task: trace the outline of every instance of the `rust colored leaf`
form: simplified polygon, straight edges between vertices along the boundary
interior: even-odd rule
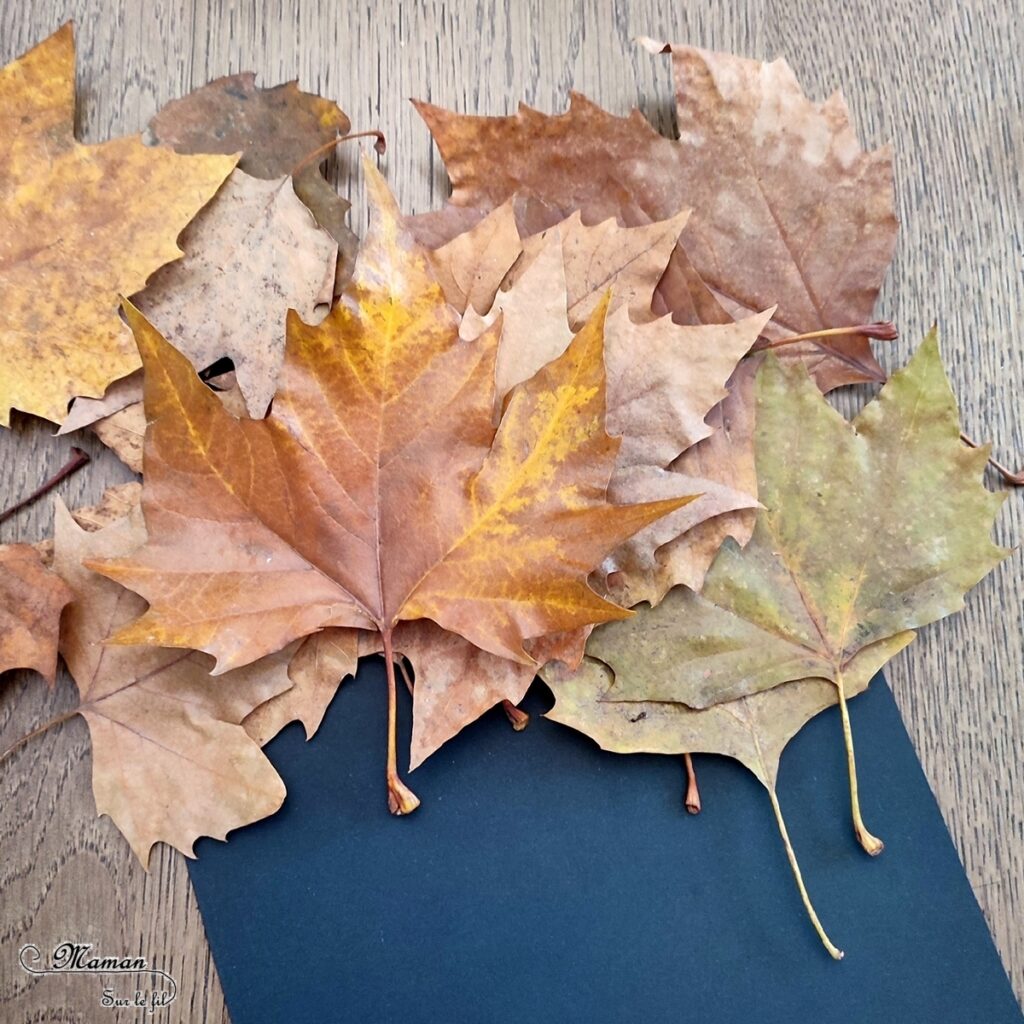
[[[241,153],[239,169],[259,179],[279,179],[294,173],[294,191],[324,229],[337,241],[341,253],[338,269],[339,283],[350,274],[358,240],[346,223],[349,203],[339,196],[321,172],[329,156],[307,163],[308,156],[334,140],[350,134],[350,120],[333,101],[299,90],[296,80],[269,88],[256,87],[254,72],[245,72],[220,78],[164,106],[149,123],[149,139],[156,143],[168,145],[179,153]]]
[[[176,236],[218,189],[236,162],[233,156],[182,156],[168,149],[144,146],[138,137],[127,137],[88,147],[74,139],[74,47],[70,23],[0,73],[0,210],[0,270],[4,299],[0,313],[0,348],[5,368],[0,395],[0,424],[7,425],[12,407],[60,423],[74,395],[100,397],[112,381],[127,375],[139,365],[138,352],[118,313],[119,295],[136,293],[157,268],[180,257]]]
[[[81,703],[73,710],[87,721],[92,739],[93,785],[98,814],[109,814],[145,867],[155,842],[165,841],[190,857],[196,839],[204,834],[224,839],[229,831],[274,813],[284,800],[285,787],[269,762],[239,724],[252,709],[290,686],[286,672],[290,649],[214,680],[210,677],[211,659],[195,652],[149,647],[108,647],[101,642],[109,630],[135,617],[145,604],[139,597],[82,566],[85,560],[123,556],[144,541],[145,532],[138,514],[91,533],[78,527],[62,504],[57,505],[54,565],[74,593],[66,614],[60,650],[79,689]]]
[[[407,238],[397,207],[371,162],[365,161],[374,216],[353,277],[334,311],[318,326],[290,314],[285,364],[271,414],[264,420],[236,420],[199,380],[190,366],[135,309],[127,309],[146,367],[147,458],[143,502],[150,539],[133,557],[97,563],[103,572],[146,597],[149,612],[117,634],[116,642],[191,647],[214,655],[218,673],[250,662],[326,626],[356,626],[380,631],[386,650],[398,621],[428,618],[495,655],[532,665],[522,646],[525,638],[628,615],[587,586],[587,574],[623,539],[682,504],[679,499],[634,506],[609,505],[606,491],[619,445],[604,430],[605,394],[602,352],[604,308],[600,306],[566,351],[513,393],[496,433],[491,423],[496,330],[468,345],[458,338],[458,322],[430,271],[428,258]]]
[[[524,106],[508,117],[464,117],[421,102],[417,104],[445,160],[454,187],[449,207],[416,220],[417,235],[435,245],[514,194],[531,197],[529,232],[549,226],[577,209],[589,224],[615,217],[624,225],[646,225],[689,207],[694,211],[683,232],[680,251],[660,291],[665,305],[683,318],[712,322],[778,305],[767,335],[774,337],[868,322],[891,256],[896,232],[889,148],[865,153],[857,142],[845,103],[838,93],[819,105],[806,98],[784,60],[768,64],[693,48],[648,44],[673,55],[680,139],[665,139],[635,110],[626,118],[615,117],[576,93],[566,114],[549,116]],[[823,391],[844,383],[884,379],[866,338],[856,335],[790,345],[779,354],[807,362]]]
[[[71,592],[61,579],[47,568],[39,551],[27,544],[0,545],[0,673],[16,668],[26,668],[36,670],[52,685],[55,679],[59,627],[62,609],[72,598]]]
[[[159,271],[132,301],[175,347],[188,357],[197,370],[203,370],[225,357],[230,358],[250,415],[262,418],[274,394],[285,347],[285,315],[292,308],[307,322],[315,322],[332,302],[337,246],[329,234],[317,226],[292,189],[291,178],[259,179],[235,170],[215,198],[192,222],[179,240],[185,257]]]

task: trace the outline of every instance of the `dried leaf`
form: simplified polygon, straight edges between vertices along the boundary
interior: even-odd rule
[[[637,111],[619,119],[574,92],[566,114],[550,116],[523,106],[511,117],[464,117],[424,103],[416,103],[441,152],[454,186],[449,207],[415,220],[416,235],[434,246],[515,193],[533,198],[530,231],[550,226],[577,209],[589,224],[613,218],[628,226],[646,225],[689,207],[695,211],[683,231],[680,253],[660,294],[667,307],[689,321],[721,322],[723,311],[734,317],[778,304],[769,335],[780,336],[864,323],[870,317],[895,241],[891,156],[888,148],[865,154],[856,140],[845,104],[838,93],[821,105],[807,100],[784,60],[768,64],[686,47],[673,47],[680,139],[661,137]],[[824,391],[844,383],[884,379],[865,337],[856,336],[799,343],[779,350],[784,359],[805,359]]]
[[[578,330],[589,317],[607,290],[612,292],[611,312],[625,305],[634,321],[645,322],[653,319],[652,304],[655,290],[689,216],[689,210],[684,210],[667,219],[636,227],[622,227],[612,218],[592,226],[584,224],[580,212],[576,211],[556,225],[561,239],[568,296],[568,319],[573,331]],[[514,281],[544,247],[550,230],[526,238],[523,244],[523,256],[510,279]]]
[[[224,357],[231,358],[250,416],[263,417],[275,392],[285,346],[285,315],[292,308],[308,323],[319,320],[318,306],[329,307],[333,293],[337,247],[333,239],[318,226],[295,194],[289,178],[259,180],[236,169],[213,200],[181,235],[184,258],[160,270],[133,300],[154,326],[201,371]]]
[[[642,475],[633,493],[651,495],[691,489],[700,493],[699,499],[665,519],[671,520],[677,534],[657,547],[651,560],[648,547],[637,550],[628,542],[617,551],[615,565],[610,565],[607,586],[617,602],[631,608],[643,601],[657,605],[671,588],[680,584],[699,591],[706,573],[725,539],[730,536],[741,546],[745,545],[754,531],[757,485],[753,446],[754,428],[754,361],[744,359],[729,381],[729,395],[708,413],[704,421],[712,433],[682,453],[669,467],[664,482],[655,474]]]
[[[181,156],[169,150],[144,146],[136,136],[87,147],[74,140],[74,47],[70,23],[0,72],[0,134],[6,142],[0,151],[0,219],[6,226],[0,238],[0,261],[4,282],[4,301],[0,319],[0,351],[6,368],[0,393],[0,423],[8,426],[11,407],[57,422],[64,420],[72,396],[101,396],[109,384],[138,367],[138,353],[117,312],[119,295],[136,293],[155,269],[181,256],[175,237],[214,193],[235,164],[233,156]]]
[[[795,879],[809,917],[826,949],[838,960],[844,955],[828,938],[811,903],[787,831],[776,792],[779,762],[785,746],[810,719],[838,701],[836,688],[824,680],[810,678],[789,682],[762,692],[698,710],[679,703],[650,700],[625,702],[614,699],[613,671],[600,661],[588,656],[574,675],[551,668],[544,671],[557,700],[547,717],[582,732],[594,739],[603,749],[619,753],[652,753],[669,754],[716,753],[737,759],[755,775],[768,792]],[[904,632],[865,649],[852,660],[848,668],[848,697],[861,693],[881,666],[914,638],[912,632]],[[614,683],[642,690],[644,681],[643,667],[632,664],[622,676],[614,674]],[[647,647],[654,648],[658,631],[652,624]],[[648,622],[652,613],[644,611],[637,616],[636,622]]]
[[[433,270],[448,302],[462,315],[471,310],[479,314],[485,313],[492,308],[499,287],[522,253],[522,245],[516,224],[511,201],[499,206],[467,231],[429,254]]]
[[[98,814],[109,814],[145,867],[154,843],[164,841],[191,857],[194,841],[203,834],[225,839],[228,831],[275,813],[285,797],[285,788],[273,767],[239,724],[253,708],[289,687],[286,669],[291,650],[283,652],[214,680],[210,678],[211,659],[194,652],[146,647],[108,647],[101,642],[109,630],[135,617],[145,604],[139,597],[83,567],[83,560],[123,556],[144,540],[145,532],[138,514],[90,534],[76,525],[62,503],[57,502],[54,566],[75,594],[66,612],[60,650],[78,687],[82,701],[75,710],[87,721],[92,739],[93,785]]]
[[[39,552],[29,544],[0,545],[0,673],[16,668],[26,668],[36,670],[52,685],[55,679],[59,627],[62,609],[72,598],[71,592],[61,579],[47,568]]]
[[[337,242],[342,255],[338,266],[339,282],[349,275],[358,243],[346,222],[349,205],[323,176],[321,166],[329,159],[326,153],[308,163],[311,154],[350,132],[350,120],[333,101],[300,91],[295,81],[268,88],[255,87],[255,73],[246,72],[219,78],[177,100],[168,103],[150,120],[149,140],[169,146],[180,153],[241,153],[239,169],[259,179],[276,179],[293,174],[295,192],[321,225]]]
[[[554,231],[519,279],[509,290],[497,293],[492,307],[482,317],[473,308],[467,309],[460,326],[460,336],[466,340],[475,340],[500,321],[501,339],[495,360],[495,420],[499,420],[507,397],[514,387],[528,380],[545,365],[565,352],[573,338],[567,319],[567,289],[560,238]]]
[[[262,746],[293,721],[302,721],[308,741],[318,730],[329,705],[343,680],[357,671],[360,630],[332,628],[311,635],[301,642],[288,667],[288,674],[293,686],[257,708],[242,722],[248,734]]]
[[[428,620],[400,624],[394,633],[393,650],[403,655],[412,663],[415,673],[413,692],[413,724],[410,755],[410,771],[415,769],[450,739],[489,710],[504,701],[516,704],[523,699],[535,675],[535,667],[495,656],[475,646],[456,634],[441,629]],[[382,652],[382,645],[374,634],[365,634],[360,654]]]
[[[75,398],[68,414],[57,432],[57,436],[64,435],[91,425],[141,401],[143,390],[143,371],[139,369],[126,376],[115,381],[107,388],[102,398]]]
[[[132,558],[103,562],[101,571],[142,594],[151,605],[145,616],[117,633],[116,642],[191,647],[214,655],[219,672],[245,664],[326,626],[356,626],[381,631],[386,646],[398,621],[428,618],[494,654],[532,665],[522,646],[525,638],[628,614],[591,590],[585,579],[607,550],[681,503],[677,500],[637,506],[609,506],[606,489],[618,446],[604,431],[603,308],[599,308],[565,353],[513,394],[497,433],[491,427],[494,331],[470,345],[459,340],[457,322],[430,271],[426,255],[407,240],[396,204],[373,166],[365,161],[375,215],[351,283],[329,317],[314,327],[291,315],[285,365],[272,412],[265,420],[235,420],[200,382],[189,364],[134,309],[127,310],[146,365],[147,460],[143,499],[150,539]],[[389,767],[389,790],[396,793],[397,777]]]
[[[882,847],[860,821],[851,739],[844,696],[850,661],[863,649],[962,609],[965,593],[1007,554],[990,540],[992,522],[1005,496],[987,493],[981,483],[988,452],[969,449],[961,443],[957,410],[933,331],[908,363],[850,425],[833,409],[801,371],[767,360],[758,377],[757,469],[763,509],[747,548],[725,545],[705,579],[701,596],[680,589],[642,617],[593,632],[587,649],[616,672],[615,697],[621,700],[670,700],[698,708],[768,689],[786,681],[811,677],[831,679],[839,694],[850,765],[855,830],[865,849],[876,854]]]

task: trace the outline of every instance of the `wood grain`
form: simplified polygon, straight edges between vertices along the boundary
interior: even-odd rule
[[[390,141],[384,168],[404,207],[420,212],[440,204],[448,188],[442,167],[407,98],[414,95],[465,111],[505,114],[521,99],[549,112],[564,109],[569,88],[578,88],[617,113],[637,104],[664,130],[671,130],[671,85],[667,59],[651,58],[631,41],[643,34],[766,58],[786,56],[810,95],[821,97],[842,86],[865,143],[895,142],[901,239],[878,313],[899,323],[903,337],[882,354],[889,368],[901,364],[931,323],[937,320],[969,433],[996,440],[998,452],[1011,463],[1024,449],[1021,249],[1024,245],[1024,130],[1022,126],[1024,25],[1007,4],[870,0],[823,6],[811,0],[743,1],[683,5],[654,0],[616,4],[594,1],[360,3],[165,0],[157,4],[40,0],[0,8],[0,61],[11,60],[71,17],[78,23],[79,130],[87,142],[141,129],[160,104],[220,74],[255,68],[263,85],[298,76],[302,86],[338,100],[358,129],[381,127]],[[15,964],[18,947],[29,940],[44,947],[64,938],[93,942],[103,951],[146,955],[161,962],[180,982],[180,998],[167,1021],[228,1020],[182,858],[162,848],[147,876],[108,821],[93,818],[86,727],[77,719],[19,751],[0,771],[0,938],[0,1018],[13,1021],[122,1020],[99,1009],[93,980],[30,979]],[[1024,605],[1024,569],[1019,551],[977,589],[962,616],[927,629],[889,673],[903,713],[1017,992],[1024,997]],[[27,492],[65,461],[72,440],[91,449],[97,461],[60,489],[72,506],[96,500],[106,485],[128,478],[128,472],[90,438],[54,439],[48,426],[22,417],[0,440],[4,503]],[[73,702],[66,677],[51,695],[40,679],[13,675],[0,692],[0,746]],[[50,532],[51,504],[45,500],[3,527],[0,540],[34,540]],[[340,189],[353,198],[356,231],[366,220],[353,152],[340,158]],[[998,532],[1006,544],[1024,537],[1024,494],[1010,495]],[[863,395],[840,399],[848,408]]]

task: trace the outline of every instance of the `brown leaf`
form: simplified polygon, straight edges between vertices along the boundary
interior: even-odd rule
[[[497,432],[491,427],[494,331],[470,345],[459,340],[457,321],[431,274],[427,257],[406,237],[397,207],[371,162],[366,161],[374,217],[354,275],[339,304],[319,326],[307,325],[291,314],[285,366],[271,414],[264,420],[235,420],[196,376],[194,370],[133,308],[127,310],[146,365],[146,478],[142,497],[150,539],[130,558],[102,562],[102,571],[147,597],[149,612],[117,634],[116,642],[191,647],[216,656],[219,672],[242,665],[327,626],[357,626],[380,631],[386,645],[398,621],[428,618],[493,654],[532,664],[523,649],[524,638],[628,614],[593,591],[585,580],[607,550],[681,503],[677,500],[638,506],[610,506],[605,497],[618,446],[604,430],[603,306],[562,355],[513,393]],[[389,767],[389,789],[395,794],[397,778]]]
[[[78,397],[74,399],[70,411],[57,432],[57,436],[64,435],[91,425],[141,401],[143,390],[143,375],[141,368],[113,382],[106,390],[102,398],[90,398]]]
[[[555,223],[577,208],[590,224],[612,217],[631,227],[662,219],[688,206],[694,210],[680,241],[686,259],[673,260],[673,275],[661,295],[669,307],[707,322],[721,320],[708,299],[712,296],[731,317],[778,304],[770,334],[790,334],[861,324],[869,319],[892,253],[896,230],[889,148],[865,154],[856,140],[845,104],[838,93],[820,105],[806,99],[784,60],[769,64],[685,47],[672,47],[677,87],[679,140],[661,137],[636,110],[624,119],[610,115],[579,94],[572,94],[569,112],[551,117],[522,106],[514,116],[488,118],[457,115],[422,102],[417,104],[443,156],[454,186],[449,208],[416,220],[416,234],[437,244],[450,231],[464,228],[469,210],[477,217],[516,193],[536,197],[533,229]],[[864,336],[799,343],[779,351],[787,358],[807,360],[821,388],[884,378]]]
[[[0,545],[0,673],[16,668],[35,669],[52,685],[55,679],[59,627],[62,609],[72,598],[71,592],[61,579],[46,567],[39,552],[28,544]]]
[[[299,90],[296,80],[269,88],[255,87],[255,73],[245,72],[220,78],[164,106],[149,123],[149,137],[156,143],[168,145],[180,153],[241,153],[239,169],[259,179],[275,179],[294,174],[295,193],[337,242],[341,253],[338,268],[339,282],[348,277],[358,241],[346,222],[349,203],[340,197],[320,171],[328,156],[303,164],[313,152],[350,132],[350,120],[334,102]]]
[[[467,231],[429,254],[433,270],[448,302],[462,315],[471,310],[481,315],[492,308],[498,288],[523,251],[511,201],[499,206]]]
[[[0,215],[0,268],[4,282],[4,299],[0,315],[0,351],[5,367],[0,395],[0,424],[8,425],[11,407],[60,423],[66,417],[69,400],[76,395],[99,397],[112,382],[139,366],[138,353],[118,313],[119,295],[136,293],[155,269],[181,256],[175,237],[214,193],[235,164],[234,156],[181,156],[167,149],[144,146],[136,136],[87,147],[74,139],[74,47],[70,23],[0,73]]]
[[[212,202],[200,213],[179,239],[185,257],[159,271],[133,301],[156,328],[201,371],[224,357],[231,358],[250,416],[263,417],[275,392],[285,346],[285,315],[292,308],[307,322],[316,322],[332,300],[337,248],[335,241],[318,226],[293,192],[290,178],[259,179],[235,170]]]
[[[652,543],[635,545],[630,541],[618,549],[615,565],[610,565],[607,586],[617,602],[630,607],[644,601],[656,606],[673,586],[684,585],[699,591],[707,570],[727,536],[744,546],[754,530],[757,484],[754,455],[754,381],[757,362],[745,359],[737,368],[729,382],[730,394],[710,411],[704,421],[712,433],[689,448],[670,464],[664,478],[651,472],[637,474],[631,490],[621,491],[641,497],[684,491],[701,494],[694,502],[663,520],[674,525],[676,534],[663,541],[669,530],[653,532],[659,524],[642,532],[654,542],[653,563],[651,556]]]
[[[62,631],[61,652],[80,691],[81,702],[75,710],[87,721],[92,739],[93,785],[98,814],[109,814],[145,867],[153,844],[163,840],[191,857],[195,839],[204,834],[224,839],[229,831],[274,813],[284,800],[285,788],[272,766],[239,724],[252,709],[290,686],[286,672],[289,650],[213,680],[209,674],[211,659],[194,652],[148,647],[109,647],[101,642],[110,629],[135,617],[145,604],[139,597],[83,567],[83,560],[123,556],[144,540],[145,532],[138,514],[90,533],[77,526],[61,502],[56,510],[55,567],[74,593]]]
[[[293,721],[302,721],[307,741],[315,735],[332,700],[340,685],[346,677],[355,674],[360,653],[359,644],[360,631],[342,628],[328,628],[310,636],[301,642],[288,667],[288,675],[293,684],[291,688],[256,708],[243,722],[246,732],[262,746]]]
[[[125,465],[135,472],[141,474],[143,470],[143,448],[146,426],[146,420],[143,403],[139,401],[123,409],[92,424],[92,430],[103,444],[112,450]]]
[[[401,624],[394,633],[393,650],[407,657],[415,670],[415,684],[413,688],[413,725],[410,755],[410,771],[415,769],[457,733],[504,700],[516,704],[523,699],[535,675],[535,666],[522,664],[483,651],[456,634],[442,629],[426,620]],[[383,651],[378,637],[367,632],[359,653],[366,654]]]

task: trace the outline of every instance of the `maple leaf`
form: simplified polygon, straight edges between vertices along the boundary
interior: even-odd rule
[[[1005,495],[991,494],[981,484],[988,451],[970,449],[961,442],[958,413],[933,330],[910,360],[850,424],[831,408],[803,372],[768,359],[757,379],[757,469],[763,509],[745,549],[726,542],[708,573],[700,595],[679,589],[640,618],[594,631],[587,649],[615,671],[614,695],[617,700],[671,700],[697,709],[767,689],[787,681],[810,677],[830,679],[838,693],[849,767],[852,811],[856,836],[868,853],[879,853],[883,844],[864,827],[859,806],[852,737],[845,699],[850,662],[860,651],[961,609],[965,593],[1008,554],[991,541],[992,523]],[[658,645],[644,644],[643,638],[657,633]]]
[[[329,705],[345,678],[355,674],[360,654],[360,630],[329,627],[304,639],[289,663],[288,674],[293,686],[254,709],[242,723],[249,735],[263,746],[293,720],[302,722],[307,740],[311,739],[318,730]]]
[[[613,507],[605,498],[619,443],[605,434],[602,335],[605,306],[600,306],[563,355],[514,392],[496,433],[491,423],[496,330],[467,345],[423,254],[406,235],[397,206],[369,159],[365,163],[374,217],[354,273],[338,305],[320,325],[307,325],[291,314],[280,388],[266,420],[236,420],[137,310],[127,309],[146,368],[147,447],[143,505],[150,538],[131,558],[97,563],[97,568],[147,598],[149,611],[114,640],[196,648],[217,657],[217,672],[238,667],[326,626],[356,626],[381,632],[390,683],[388,785],[391,808],[402,814],[418,804],[396,775],[392,632],[399,620],[430,619],[493,654],[531,665],[522,645],[526,638],[630,614],[589,588],[586,575],[623,539],[682,504],[677,500]]]
[[[266,89],[255,86],[255,73],[245,72],[219,78],[164,106],[149,123],[149,141],[167,145],[181,153],[241,153],[238,168],[254,177],[271,180],[293,175],[295,193],[314,215],[318,224],[331,234],[340,247],[339,282],[344,281],[351,269],[358,241],[346,222],[349,205],[323,176],[320,167],[327,159],[324,147],[350,133],[350,120],[333,101],[299,90],[296,80]]]
[[[91,533],[80,528],[59,500],[56,508],[54,566],[74,593],[65,615],[60,650],[77,685],[82,701],[59,720],[80,714],[88,724],[92,740],[93,784],[98,814],[108,814],[146,867],[153,844],[163,840],[191,857],[194,841],[202,834],[224,839],[228,831],[275,813],[285,797],[285,787],[268,760],[239,724],[252,709],[290,686],[286,671],[290,649],[213,680],[210,676],[211,659],[195,652],[151,647],[107,647],[101,642],[109,630],[134,618],[145,605],[140,597],[83,567],[87,559],[117,557],[132,551],[146,537],[139,513]]]
[[[30,668],[40,673],[52,686],[56,670],[58,634],[62,609],[71,599],[71,593],[61,579],[47,568],[39,551],[26,544],[0,545],[0,673],[16,668]]]
[[[785,746],[811,718],[837,702],[836,689],[826,680],[811,678],[792,681],[752,695],[698,709],[676,702],[653,699],[629,701],[615,699],[615,685],[624,681],[633,689],[643,690],[645,677],[639,659],[624,667],[625,677],[589,655],[575,673],[568,674],[550,666],[542,671],[555,696],[555,705],[545,716],[590,736],[602,749],[619,753],[683,754],[708,753],[733,757],[749,769],[767,790],[791,868],[808,916],[827,951],[837,960],[844,956],[826,934],[807,892],[777,796],[777,778],[780,759]],[[850,660],[847,676],[849,698],[863,691],[881,666],[913,638],[913,632],[904,632],[867,647]],[[646,626],[641,649],[647,656],[659,652],[660,632],[649,611],[641,611],[634,621]]]
[[[422,102],[415,103],[440,149],[454,187],[449,207],[415,220],[417,235],[434,246],[512,195],[531,197],[529,232],[549,226],[577,209],[589,223],[614,217],[627,226],[664,219],[689,206],[694,211],[682,234],[681,248],[659,293],[670,311],[705,322],[749,313],[778,304],[768,336],[777,338],[861,324],[869,319],[896,240],[890,149],[863,153],[856,139],[845,103],[838,93],[820,105],[807,100],[785,61],[766,63],[691,48],[648,44],[659,51],[671,49],[676,80],[679,140],[663,138],[636,109],[627,117],[615,117],[576,92],[566,114],[550,116],[524,106],[508,117],[462,116]],[[780,348],[780,357],[806,360],[823,391],[844,383],[885,379],[865,337],[858,335],[812,340]]]
[[[181,256],[175,240],[182,229],[215,192],[235,164],[234,156],[182,156],[168,149],[145,146],[138,137],[127,137],[87,147],[74,139],[74,46],[70,23],[0,72],[0,133],[5,141],[0,157],[0,268],[4,299],[0,316],[0,350],[6,369],[0,389],[0,423],[8,425],[12,407],[60,423],[73,395],[100,396],[108,384],[139,366],[138,352],[117,313],[119,296],[140,290],[153,270]]]
[[[492,308],[498,289],[522,253],[522,243],[517,228],[511,200],[500,205],[465,232],[458,235],[445,244],[430,252],[431,265],[448,302],[462,315],[471,310],[482,315]]]
[[[260,180],[235,169],[215,197],[181,234],[183,258],[160,269],[132,302],[201,371],[226,357],[232,360],[249,415],[262,418],[273,396],[284,351],[285,315],[290,307],[311,323],[332,301],[338,245],[315,221],[293,191],[290,178]],[[61,428],[61,434],[90,425],[142,400],[143,384],[141,371],[112,384],[102,399],[77,400]]]
[[[502,702],[516,727],[522,729],[529,717],[513,707],[524,697],[535,675],[535,667],[491,654],[427,620],[398,623],[392,637],[393,658],[406,659],[415,669],[415,684],[407,677],[413,700],[413,721],[409,764],[411,772],[462,729]],[[254,710],[243,724],[251,736],[263,745],[292,721],[302,721],[308,741],[314,735],[344,678],[355,674],[359,658],[384,652],[381,635],[358,629],[328,628],[305,639],[292,660],[288,673],[295,686]]]
[[[317,226],[292,189],[289,178],[260,180],[235,170],[211,204],[186,229],[180,241],[186,256],[159,271],[133,302],[166,337],[202,371],[224,357],[230,358],[250,415],[262,418],[273,396],[284,351],[285,313],[292,308],[308,323],[317,320],[318,304],[328,308],[332,300],[337,247],[331,236]]]
[[[565,350],[573,337],[566,309],[586,309],[594,287],[588,281],[609,281],[612,285],[612,309],[605,321],[605,360],[608,383],[607,428],[622,441],[608,493],[619,504],[697,494],[699,498],[637,533],[606,560],[605,573],[615,574],[616,595],[632,605],[677,582],[697,580],[713,555],[681,559],[666,573],[656,560],[656,551],[705,520],[757,504],[751,493],[731,485],[733,464],[742,465],[744,444],[713,447],[719,467],[706,449],[702,455],[709,477],[689,472],[695,463],[678,461],[683,453],[713,433],[707,416],[729,393],[725,386],[740,359],[749,351],[769,318],[770,310],[735,323],[685,326],[650,311],[653,292],[685,216],[645,229],[622,229],[607,220],[596,229],[583,228],[575,217],[538,237],[543,242],[506,291],[498,291],[493,308],[483,317],[468,309],[460,330],[470,339],[501,317],[503,326],[496,363],[496,404],[499,409],[507,393]],[[622,301],[615,301],[615,288],[624,283]],[[658,251],[654,260],[640,241]]]

